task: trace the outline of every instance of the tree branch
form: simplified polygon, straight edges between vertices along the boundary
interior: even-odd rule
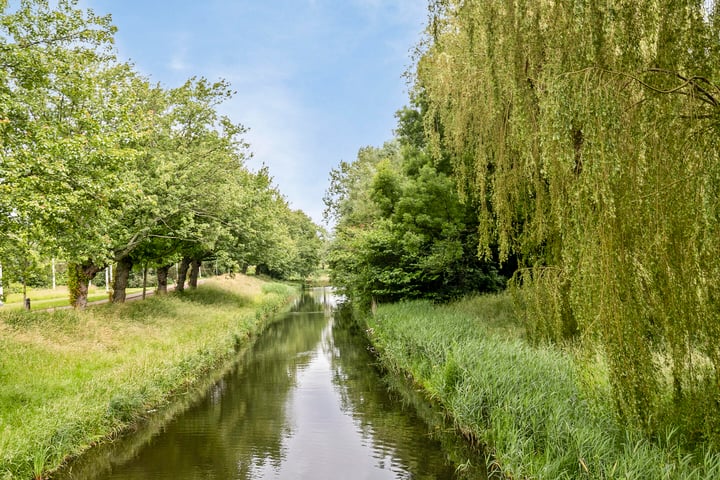
[[[654,86],[641,79],[634,74],[606,69],[598,67],[587,67],[587,68],[575,71],[567,72],[562,75],[571,75],[583,73],[590,71],[600,71],[628,78],[636,82],[646,88],[657,93],[666,94],[679,94],[693,96],[690,92],[682,91],[686,88],[690,86],[701,94],[697,99],[714,107],[720,106],[720,101],[707,89],[698,83],[703,82],[716,90],[720,93],[720,86],[716,85],[706,78],[702,76],[697,75],[690,77],[686,77],[677,72],[667,70],[658,68],[651,68],[644,71],[647,72],[668,74],[676,77],[682,81],[681,84],[669,89],[665,89]]]

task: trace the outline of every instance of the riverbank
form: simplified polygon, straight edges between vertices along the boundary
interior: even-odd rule
[[[291,287],[239,275],[233,279],[210,279],[198,290],[119,305],[102,305],[83,311],[31,312],[0,312],[0,477],[4,480],[38,478],[61,465],[67,457],[77,455],[93,445],[130,429],[137,421],[189,391],[206,376],[229,360],[263,329],[267,319],[286,306],[294,291]]]
[[[368,332],[384,366],[390,370],[410,376],[427,397],[441,406],[453,420],[459,432],[471,441],[487,444],[492,457],[490,472],[499,478],[560,479],[601,478],[664,479],[720,479],[720,456],[703,452],[688,453],[683,451],[669,431],[667,437],[652,442],[621,424],[613,413],[607,373],[601,357],[583,358],[571,351],[549,346],[533,347],[524,340],[524,330],[514,315],[510,296],[503,294],[470,298],[448,305],[434,305],[429,302],[419,301],[379,306],[374,317],[368,318]]]

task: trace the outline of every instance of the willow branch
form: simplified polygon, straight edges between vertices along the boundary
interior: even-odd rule
[[[705,77],[697,75],[689,78],[683,76],[676,72],[658,68],[652,68],[647,70],[649,72],[662,73],[674,76],[691,83],[698,90],[715,106],[717,106],[718,102],[713,95],[697,83],[701,81],[712,87],[720,93],[720,87],[714,84],[708,79]]]
[[[635,75],[630,73],[611,70],[598,67],[588,67],[580,70],[567,72],[562,75],[572,75],[584,73],[591,71],[599,71],[621,76],[631,79],[649,90],[663,94],[674,94],[691,95],[690,93],[681,91],[690,86],[702,94],[698,99],[717,108],[720,104],[713,94],[697,82],[703,82],[712,87],[720,93],[720,86],[716,85],[706,78],[702,76],[685,77],[677,72],[656,68],[648,69],[644,72],[662,73],[674,76],[683,81],[681,84],[669,89],[663,89],[648,83]]]

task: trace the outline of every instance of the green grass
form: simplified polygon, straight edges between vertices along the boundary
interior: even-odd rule
[[[713,479],[720,478],[720,456],[710,451],[684,452],[672,429],[662,438],[651,440],[621,424],[614,414],[607,372],[600,357],[584,358],[570,351],[551,346],[535,347],[525,342],[523,329],[513,314],[511,299],[505,295],[470,298],[450,305],[440,306],[421,301],[379,306],[375,317],[368,319],[369,332],[385,366],[394,371],[410,376],[428,397],[442,405],[454,421],[459,431],[470,439],[487,443],[492,454],[491,470],[496,476],[517,479]]]
[[[94,444],[124,431],[149,411],[168,404],[175,396],[188,391],[202,379],[228,361],[262,329],[268,317],[286,304],[294,289],[283,285],[264,286],[262,281],[239,276],[234,279],[208,280],[199,290],[118,305],[101,305],[82,311],[66,310],[46,312],[2,311],[0,315],[0,479],[34,479],[57,467],[70,455],[79,454]]]
[[[37,289],[29,288],[27,294],[31,301],[31,309],[34,310],[69,306],[69,295],[66,286],[60,286],[55,289]],[[7,296],[7,302],[0,308],[0,312],[11,310],[20,310],[24,309],[23,293],[12,293]],[[104,300],[108,299],[108,294],[103,287],[90,287],[88,298],[89,302]],[[127,288],[127,295],[131,294],[141,292],[143,288]],[[152,291],[151,287],[148,291]]]

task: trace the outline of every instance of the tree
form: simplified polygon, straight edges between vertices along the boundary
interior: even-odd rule
[[[150,83],[129,65],[117,61],[111,48],[115,29],[109,19],[78,8],[78,0],[24,0],[11,12],[6,2],[0,1],[0,139],[0,254],[14,257],[2,263],[27,279],[34,256],[48,251],[68,259],[68,277],[72,305],[85,307],[89,281],[108,264],[116,264],[113,301],[124,301],[127,282],[134,264],[158,266],[160,291],[166,283],[168,266],[177,261],[187,270],[191,265],[191,285],[195,285],[201,261],[213,258],[240,265],[262,258],[272,269],[285,275],[308,270],[307,264],[313,261],[312,242],[306,233],[311,229],[300,213],[292,214],[264,168],[252,174],[243,163],[249,155],[244,127],[219,114],[217,107],[235,94],[227,82],[193,77],[178,88],[166,89]]]
[[[385,145],[382,149],[362,149],[353,164],[341,164],[341,171],[332,171],[330,188],[326,196],[327,216],[338,219],[335,234],[328,256],[333,284],[343,288],[355,299],[368,303],[373,299],[377,301],[392,301],[408,298],[452,299],[470,292],[496,290],[504,284],[492,262],[480,260],[475,254],[477,243],[477,225],[471,205],[462,203],[456,191],[454,181],[433,163],[415,134]],[[405,109],[401,115],[401,131],[417,132],[420,116]]]
[[[14,216],[9,219],[9,228],[3,232],[0,253],[0,258],[4,258],[4,280],[6,287],[12,280],[22,285],[23,300],[27,301],[27,287],[38,283],[38,279],[42,276],[41,269],[46,266],[42,259],[43,247],[39,243],[40,235],[33,230],[33,225],[23,221],[18,216]]]
[[[717,201],[720,55],[717,2],[591,2],[567,0],[557,2],[467,1],[443,0],[432,2],[433,19],[417,69],[417,88],[428,102],[425,120],[435,155],[449,155],[462,193],[474,197],[479,205],[479,251],[487,256],[496,242],[502,259],[514,253],[524,267],[515,282],[527,313],[529,328],[536,339],[562,340],[579,334],[600,344],[607,356],[619,414],[653,432],[663,411],[683,408],[707,413],[691,430],[716,439],[720,422],[709,399],[720,393],[720,348],[717,343],[717,286],[709,280],[720,272]],[[672,374],[672,395],[666,395],[665,364]]]
[[[292,210],[287,213],[287,219],[290,237],[295,245],[295,257],[293,260],[291,270],[293,276],[304,280],[318,269],[320,264],[320,252],[322,247],[322,243],[319,232],[319,228],[312,220],[309,216],[300,210]]]
[[[77,266],[75,278],[80,280],[79,296],[82,300],[83,281],[95,274],[96,267],[88,262],[91,257],[105,258],[107,251],[103,229],[92,228],[88,220],[98,224],[108,219],[108,187],[114,186],[113,169],[124,156],[119,152],[123,136],[129,130],[117,128],[118,112],[106,108],[115,70],[104,68],[113,58],[107,52],[114,30],[108,17],[99,17],[76,8],[77,1],[60,1],[52,9],[48,3],[24,0],[16,11],[3,16],[0,25],[4,32],[0,53],[5,68],[0,82],[7,115],[1,128],[4,152],[0,175],[2,179],[3,216],[16,216],[33,225],[32,229],[41,241],[54,240],[53,249],[72,246],[68,253]]]
[[[136,189],[142,193],[140,201],[126,206],[119,224],[125,228],[116,237],[114,253],[118,265],[113,295],[114,301],[123,301],[127,275],[133,264],[141,258],[164,265],[180,257],[191,255],[187,262],[199,261],[213,251],[219,238],[226,234],[226,222],[229,198],[234,190],[243,188],[237,181],[245,172],[243,162],[246,145],[239,136],[246,130],[218,114],[215,107],[233,94],[225,81],[211,83],[205,79],[192,78],[180,87],[164,92],[149,90],[153,115],[152,135],[141,139],[137,146],[142,152],[128,176],[137,179]],[[143,254],[133,253],[140,248]],[[159,248],[154,254],[152,246]]]

